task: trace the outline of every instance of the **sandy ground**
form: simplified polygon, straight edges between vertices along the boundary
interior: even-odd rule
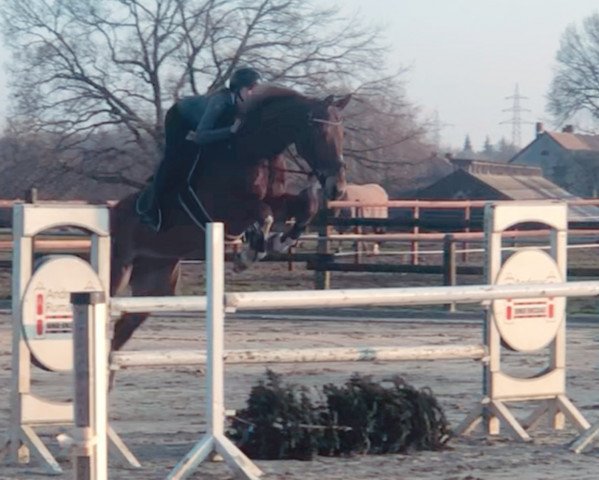
[[[452,440],[445,451],[437,452],[418,452],[407,455],[366,456],[347,458],[318,458],[313,461],[257,461],[267,480],[404,479],[440,480],[599,479],[599,445],[588,453],[577,456],[568,450],[567,445],[577,435],[569,425],[565,431],[553,432],[543,424],[533,432],[533,442],[526,444],[515,441],[506,434],[488,439],[480,430],[467,437]],[[204,429],[204,376],[201,367],[129,369],[118,373],[117,385],[110,398],[110,422],[144,466],[141,470],[129,469],[111,458],[109,479],[144,480],[163,479],[200,437]],[[416,319],[422,312],[407,312],[394,309],[362,310],[337,310],[331,314],[346,321],[334,323],[318,320],[332,312],[303,312],[304,321],[293,321],[284,313],[249,318],[227,317],[226,348],[298,348],[305,347],[479,343],[482,337],[479,313],[464,305],[469,321],[436,321]],[[272,365],[273,370],[284,374],[289,382],[310,386],[333,382],[340,385],[353,373],[371,374],[380,380],[399,374],[417,388],[430,387],[438,397],[454,428],[471,410],[481,397],[481,365],[473,361],[454,361],[387,363],[347,363]],[[591,322],[570,322],[568,328],[568,394],[592,424],[599,420],[598,359],[599,327]],[[205,348],[202,318],[163,317],[151,319],[135,334],[127,349],[150,349]],[[294,272],[287,271],[286,265],[270,263],[238,276],[227,275],[227,290],[286,289],[312,288],[313,274],[298,266]],[[442,281],[438,276],[335,274],[333,288],[441,285]],[[265,365],[233,365],[226,368],[226,407],[236,409],[243,408],[251,387],[265,371]],[[9,419],[10,353],[10,317],[6,314],[0,317],[0,438],[6,433]],[[69,400],[73,394],[70,375],[45,373],[34,369],[33,391],[58,400]],[[524,376],[536,374],[548,363],[545,352],[533,356],[511,355],[506,364],[510,372]],[[46,475],[34,459],[30,464],[16,467],[0,463],[0,480],[57,478]],[[203,265],[185,265],[179,294],[203,294]],[[55,437],[69,427],[37,429],[65,470],[65,478],[72,478],[70,459],[59,447]],[[206,462],[199,467],[192,479],[225,480],[234,478],[225,463]],[[568,310],[578,314],[598,311],[596,299],[573,301]],[[0,272],[0,297],[5,298],[10,294],[10,275]],[[521,417],[526,415],[535,405],[514,405],[514,412]],[[457,283],[481,283],[481,278],[463,277]],[[401,323],[382,322],[387,318],[404,319]],[[429,319],[446,317],[439,313]]]
[[[425,480],[534,479],[595,479],[599,477],[599,446],[588,453],[575,456],[565,445],[577,436],[572,427],[556,433],[543,426],[533,432],[533,442],[526,444],[515,441],[506,434],[488,439],[482,432],[450,441],[448,449],[440,452],[419,452],[406,455],[364,456],[348,458],[319,458],[313,461],[258,461],[266,479],[319,479],[421,479]],[[142,470],[133,470],[110,460],[110,479],[137,480],[163,479],[180,458],[187,453],[204,429],[204,375],[199,367],[132,369],[119,372],[116,389],[110,397],[110,422],[143,464]],[[228,348],[248,348],[369,345],[402,345],[478,343],[482,335],[479,322],[432,322],[420,320],[407,320],[401,323],[365,323],[370,318],[367,311],[339,311],[338,315],[356,320],[342,323],[309,320],[303,322],[272,318],[228,318],[226,340]],[[273,365],[273,370],[284,374],[287,381],[308,386],[331,382],[342,383],[354,372],[371,374],[380,380],[398,373],[416,387],[430,386],[441,402],[453,427],[459,423],[481,397],[481,366],[472,360],[433,362]],[[599,421],[598,361],[599,329],[592,324],[574,322],[568,326],[568,394],[590,422]],[[129,344],[129,349],[175,348],[204,348],[201,318],[151,318]],[[228,408],[242,408],[250,388],[264,371],[264,365],[234,366],[227,366],[226,401]],[[0,434],[5,434],[9,416],[10,342],[9,317],[4,315],[0,321]],[[51,398],[66,399],[71,397],[70,376],[35,371],[34,390],[47,392]],[[529,356],[513,355],[505,362],[511,372],[524,375],[535,373],[547,362],[544,354]],[[35,461],[25,467],[0,466],[0,479],[48,479]],[[200,465],[192,479],[221,480],[234,478],[225,463],[207,463]],[[60,453],[55,435],[65,429],[47,428],[40,430],[52,451],[58,455],[68,477],[72,476],[69,458]],[[533,405],[514,405],[517,416],[524,416]],[[393,316],[393,311],[387,309],[383,317]]]

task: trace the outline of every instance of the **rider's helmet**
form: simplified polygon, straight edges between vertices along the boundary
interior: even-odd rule
[[[229,89],[235,93],[238,93],[242,88],[246,87],[251,88],[261,80],[261,76],[258,71],[252,68],[246,67],[236,70],[232,75],[229,81]]]

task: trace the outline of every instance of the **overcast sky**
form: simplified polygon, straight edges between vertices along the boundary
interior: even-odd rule
[[[408,97],[430,115],[437,111],[442,124],[447,124],[441,132],[443,142],[455,147],[462,147],[468,133],[475,148],[481,148],[487,134],[495,144],[502,136],[511,142],[512,126],[500,122],[512,120],[512,113],[502,111],[513,107],[513,101],[505,98],[513,95],[517,83],[521,94],[527,98],[520,101],[523,108],[531,111],[521,113],[523,121],[531,122],[522,124],[522,147],[533,139],[534,122],[543,121],[547,127],[555,127],[545,110],[546,100],[561,36],[569,24],[577,23],[593,13],[599,13],[599,0],[343,0],[328,2],[340,6],[349,13],[359,10],[361,17],[385,26],[387,40],[392,46],[392,64],[410,67],[406,85]]]
[[[531,123],[522,125],[522,147],[533,139],[534,122],[543,121],[549,127],[554,127],[545,111],[546,96],[552,76],[552,70],[561,35],[569,24],[577,23],[594,12],[599,12],[599,0],[318,0],[317,4],[339,5],[347,15],[359,10],[364,20],[384,26],[387,40],[392,46],[391,65],[411,67],[405,79],[408,97],[422,108],[424,114],[432,115],[437,112],[444,127],[441,132],[442,143],[455,147],[462,147],[466,134],[470,134],[475,149],[481,148],[487,134],[495,144],[502,136],[511,141],[512,127],[508,124],[500,125],[501,121],[510,121],[512,113],[503,111],[512,107],[512,101],[504,98],[513,95],[517,83],[521,94],[528,98],[521,101],[522,107],[531,111],[522,113],[523,120]],[[0,120],[4,122],[6,97],[6,81],[4,64],[0,72]],[[7,58],[0,43],[0,61],[6,64]]]

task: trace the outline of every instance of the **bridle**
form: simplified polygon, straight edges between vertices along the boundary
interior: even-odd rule
[[[326,124],[335,126],[339,126],[343,124],[343,122],[341,120],[337,121],[332,121],[323,119],[315,118],[309,118],[309,122],[312,122]]]
[[[274,167],[273,170],[280,171],[288,173],[292,173],[301,174],[307,176],[308,178],[313,176],[317,178],[320,184],[324,187],[326,180],[326,176],[315,168],[311,167],[308,162],[308,165],[311,171],[292,169],[278,167]],[[335,126],[340,126],[343,124],[342,120],[337,121],[333,121],[319,118],[313,118],[311,112],[308,116],[308,123],[318,123]],[[339,159],[341,164],[341,168],[345,170],[346,165],[342,155]]]
[[[324,186],[326,182],[326,176],[316,169],[308,165],[310,170],[286,168],[280,167],[270,167],[271,170],[287,173],[290,173],[303,175],[309,178],[313,176],[316,177],[321,185]],[[342,170],[346,168],[346,165],[342,157],[340,160]]]

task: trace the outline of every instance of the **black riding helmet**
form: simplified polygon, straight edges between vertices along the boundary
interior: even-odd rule
[[[233,73],[229,81],[229,87],[232,92],[238,93],[242,88],[247,87],[251,87],[257,83],[261,80],[261,76],[255,69],[247,67],[238,69]]]

